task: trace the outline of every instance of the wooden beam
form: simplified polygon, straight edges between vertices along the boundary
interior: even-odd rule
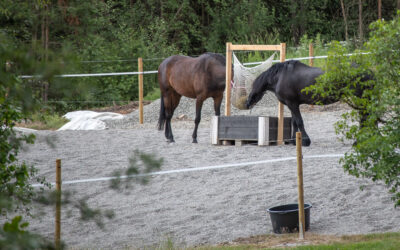
[[[60,159],[56,159],[56,203],[55,224],[55,249],[59,250],[60,248],[61,250],[61,161]]]
[[[225,101],[225,116],[230,116],[231,114],[231,88],[232,74],[231,76],[232,68],[232,51],[239,50],[244,50],[265,51],[281,51],[281,58],[282,56],[282,45],[286,47],[286,44],[282,43],[279,45],[250,45],[246,44],[242,45],[232,45],[232,43],[228,42],[226,44],[226,85],[225,92],[226,90]],[[283,50],[286,51],[286,49]],[[283,126],[282,129],[283,131]]]
[[[297,162],[298,184],[298,197],[299,219],[299,239],[303,240],[304,239],[305,231],[305,219],[304,202],[304,198],[303,177],[302,156],[302,136],[301,132],[296,132],[296,142]]]
[[[280,102],[279,101],[278,108],[278,132],[277,145],[282,145],[283,143],[283,138],[284,120],[284,105]],[[280,61],[283,62],[285,61],[286,55],[286,43],[281,43],[280,48],[281,46],[280,53]]]
[[[142,124],[143,124],[143,62],[141,57],[139,57],[138,60],[138,67],[139,75],[138,73],[139,95],[139,123]]]
[[[225,116],[230,116],[231,114],[231,86],[232,74],[231,76],[232,70],[232,47],[231,49],[232,43],[228,42],[227,44],[226,42],[226,85],[225,92],[226,90],[225,103]]]
[[[281,45],[233,45],[230,43],[231,44],[230,47],[231,50],[246,50],[271,51],[280,51],[281,49]]]

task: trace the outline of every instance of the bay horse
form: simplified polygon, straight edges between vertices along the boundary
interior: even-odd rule
[[[334,103],[338,101],[340,97],[333,97],[321,98],[320,96],[314,97],[312,93],[306,93],[303,89],[316,83],[316,78],[324,73],[320,68],[308,66],[296,60],[292,60],[275,64],[256,78],[253,83],[252,89],[246,101],[246,106],[248,109],[254,106],[259,101],[260,101],[267,90],[273,92],[279,101],[288,107],[292,116],[292,135],[291,142],[295,144],[295,135],[298,130],[302,133],[302,146],[308,146],[312,143],[305,129],[299,106],[302,104],[321,104],[325,105]],[[361,75],[360,81],[372,80],[373,76],[370,73]],[[360,97],[362,97],[363,89],[357,84],[355,94]],[[361,112],[361,119],[360,124],[367,119],[367,114]],[[341,88],[338,84],[337,88]]]
[[[165,124],[165,136],[168,142],[174,142],[174,139],[171,127],[171,118],[173,117],[174,111],[178,105],[182,96],[196,99],[196,108],[195,127],[192,135],[193,143],[197,143],[197,132],[201,117],[201,111],[203,103],[207,98],[212,97],[214,101],[214,105],[215,115],[220,116],[220,108],[225,88],[226,62],[225,58],[222,54],[211,53],[207,52],[197,57],[193,57],[177,55],[170,56],[161,63],[158,69],[158,80],[161,93],[161,104],[158,125],[158,130],[162,130]]]

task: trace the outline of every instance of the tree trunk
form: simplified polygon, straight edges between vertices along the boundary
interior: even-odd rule
[[[363,28],[362,11],[362,0],[360,0],[358,1],[359,9],[359,34],[360,46],[362,45],[363,41]]]
[[[164,1],[160,0],[160,17],[162,20],[163,16],[163,2]]]
[[[44,51],[44,60],[46,64],[48,60],[49,36],[49,8],[48,4],[46,4],[44,10],[44,14],[42,34],[44,43],[43,45]],[[44,83],[43,81],[43,96],[42,98],[45,103],[48,101],[48,94],[49,84],[46,80]]]
[[[378,20],[381,20],[382,19],[381,10],[382,3],[381,0],[378,0]]]
[[[400,0],[397,0],[397,9],[400,10]]]
[[[348,30],[347,17],[344,5],[344,1],[343,0],[339,1],[341,2],[342,14],[343,14],[345,29],[345,39],[347,43],[348,41]]]

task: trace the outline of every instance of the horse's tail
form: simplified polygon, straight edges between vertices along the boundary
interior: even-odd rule
[[[162,96],[162,94],[160,100],[161,103],[159,119],[158,124],[158,130],[162,130],[164,129],[165,119],[166,121],[165,112],[164,100]]]

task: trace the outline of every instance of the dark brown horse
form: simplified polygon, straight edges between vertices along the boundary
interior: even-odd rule
[[[171,118],[173,117],[174,111],[178,105],[182,96],[196,99],[196,107],[195,128],[192,136],[193,143],[197,143],[197,131],[199,123],[201,119],[201,111],[203,103],[207,98],[212,97],[214,100],[214,105],[215,115],[220,116],[220,108],[225,88],[225,78],[226,64],[225,57],[219,54],[210,53],[206,53],[196,58],[186,56],[174,55],[164,60],[160,65],[158,71],[158,79],[161,92],[161,105],[158,125],[158,129],[162,131],[165,123],[165,135],[169,143],[174,141],[171,125]]]

